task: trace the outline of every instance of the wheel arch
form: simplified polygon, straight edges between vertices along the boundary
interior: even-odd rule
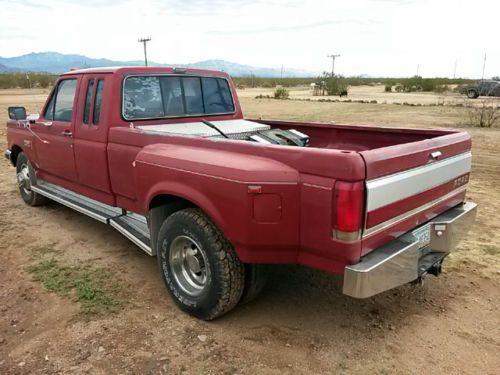
[[[156,254],[156,249],[158,234],[161,226],[165,219],[174,213],[183,209],[190,208],[199,208],[217,226],[221,229],[214,217],[201,205],[195,201],[179,195],[170,193],[158,193],[152,197],[148,206],[149,212],[150,241],[153,254]]]
[[[19,146],[17,144],[13,144],[10,149],[11,153],[10,159],[11,163],[14,167],[17,165],[17,158],[20,153],[23,152],[23,149]]]

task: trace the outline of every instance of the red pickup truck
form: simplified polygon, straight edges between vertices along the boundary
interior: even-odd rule
[[[343,292],[352,297],[365,298],[440,271],[443,260],[466,233],[475,215],[476,204],[464,201],[471,167],[471,139],[467,133],[449,130],[402,129],[301,122],[244,119],[234,86],[226,73],[214,71],[158,67],[121,67],[77,70],[61,74],[40,115],[27,116],[24,107],[10,107],[7,135],[8,149],[5,154],[15,167],[21,196],[28,205],[35,206],[54,200],[112,226],[149,254],[157,257],[161,275],[173,299],[184,311],[203,319],[213,319],[257,295],[265,281],[264,264],[293,263],[343,275]]]

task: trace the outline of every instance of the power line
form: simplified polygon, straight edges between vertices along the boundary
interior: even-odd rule
[[[333,55],[328,55],[327,57],[332,59],[332,72],[331,74],[333,78],[334,76],[335,60],[337,58],[341,56],[340,54],[331,54]]]
[[[150,40],[151,42],[151,37],[146,37],[148,38],[142,38],[138,39],[138,42],[143,43],[144,52],[144,56],[145,66],[148,66],[147,53],[147,44]]]

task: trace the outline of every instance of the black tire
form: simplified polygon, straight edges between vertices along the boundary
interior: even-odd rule
[[[34,170],[30,162],[24,153],[20,152],[17,157],[16,164],[16,174],[19,187],[20,194],[22,198],[25,203],[31,206],[40,206],[48,203],[51,201],[47,198],[31,190],[31,186],[36,184],[36,175]]]
[[[259,264],[245,264],[245,283],[243,293],[239,303],[241,304],[245,304],[250,302],[257,298],[265,287],[268,277],[268,266]]]
[[[191,315],[204,320],[212,320],[228,312],[236,306],[240,300],[243,292],[245,274],[243,265],[237,256],[232,245],[222,234],[215,225],[199,208],[189,208],[172,213],[163,223],[158,234],[157,245],[158,251],[157,255],[158,263],[162,277],[167,288],[174,301],[181,309]]]
[[[479,95],[477,91],[475,90],[468,90],[467,93],[467,97],[471,99],[474,99],[479,97]]]

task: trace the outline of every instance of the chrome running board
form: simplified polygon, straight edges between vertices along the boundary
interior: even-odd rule
[[[143,250],[150,255],[152,255],[152,249],[150,245],[150,234],[146,219],[144,216],[131,213],[126,213],[128,214],[109,219],[109,224]]]
[[[97,220],[107,224],[110,218],[118,216],[122,214],[122,210],[119,208],[107,205],[51,183],[41,180],[37,180],[37,185],[32,186],[32,190],[48,198],[89,216]]]
[[[124,212],[121,208],[111,206],[97,201],[43,180],[37,180],[37,184],[31,187],[33,191],[50,199],[84,214],[106,224],[110,225],[121,233],[148,254],[153,255],[150,243],[150,237],[149,230],[146,219],[144,216],[128,212]]]

